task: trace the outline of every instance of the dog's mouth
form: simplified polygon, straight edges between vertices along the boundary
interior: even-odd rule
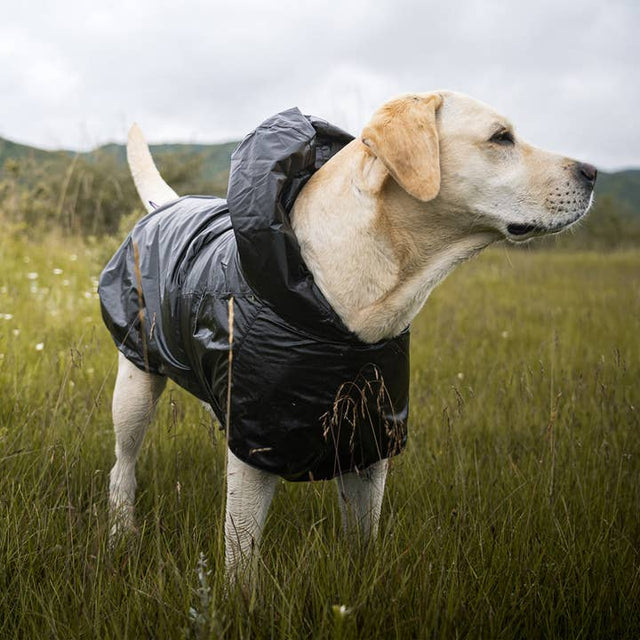
[[[505,231],[505,235],[507,239],[514,243],[523,242],[533,238],[561,231],[565,225],[560,225],[549,227],[538,224],[528,223],[513,223],[507,225]]]
[[[584,217],[591,208],[594,200],[592,191],[587,198],[580,204],[582,205],[578,210],[574,210],[570,212],[564,210],[564,213],[570,213],[570,217],[562,219],[556,220],[549,224],[540,224],[539,222],[521,223],[511,223],[502,227],[504,235],[513,242],[518,242],[527,240],[534,237],[558,233],[570,227]]]
[[[506,226],[506,237],[513,242],[523,241],[535,237],[543,235],[548,235],[558,233],[570,227],[584,216],[588,210],[588,206],[587,208],[571,218],[548,226],[544,225],[529,223],[511,223]]]
[[[536,232],[540,233],[544,233],[546,229],[540,226],[532,224],[509,224],[507,227],[507,231],[509,235],[517,237],[524,236]]]

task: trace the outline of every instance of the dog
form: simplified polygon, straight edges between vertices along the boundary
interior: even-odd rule
[[[382,105],[355,140],[341,139],[341,147],[306,182],[292,204],[287,219],[310,278],[304,280],[316,287],[347,331],[364,345],[377,345],[397,340],[425,303],[431,291],[454,267],[500,239],[516,243],[569,228],[589,210],[597,174],[596,167],[532,147],[519,137],[509,121],[487,105],[459,93],[438,91],[401,96]],[[113,398],[113,416],[116,438],[116,462],[110,474],[110,507],[113,520],[112,539],[134,527],[135,466],[142,440],[167,377],[134,358],[122,346]],[[247,461],[228,449],[225,524],[225,562],[229,580],[248,573],[255,557],[278,475]],[[344,530],[367,540],[377,535],[389,455],[384,451],[364,468],[347,468],[335,474]],[[141,199],[149,211],[178,197],[159,175],[140,131],[134,124],[128,140],[128,162]],[[139,302],[146,296],[139,281]]]

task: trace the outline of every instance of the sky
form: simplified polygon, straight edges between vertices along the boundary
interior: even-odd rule
[[[605,171],[640,166],[640,0],[438,0],[296,0],[121,1],[117,0],[35,0],[5,3],[0,30],[0,136],[42,148],[87,150],[108,142],[124,142],[129,125],[137,120],[150,142],[212,143],[239,139],[270,115],[295,105],[357,134],[378,105],[399,94],[444,89],[460,91],[488,103],[513,121],[519,134],[532,144],[595,164]]]

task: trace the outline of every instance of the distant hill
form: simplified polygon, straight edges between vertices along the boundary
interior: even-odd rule
[[[230,142],[218,144],[159,144],[149,146],[155,158],[161,159],[171,156],[184,159],[197,159],[202,173],[194,179],[208,183],[226,182],[231,155],[238,142]],[[107,157],[114,159],[118,165],[124,165],[126,161],[126,150],[125,145],[115,143],[104,145],[92,151],[78,153],[68,150],[48,151],[10,141],[0,137],[0,168],[9,160],[20,160],[29,159],[37,164],[43,163],[56,164],[60,162],[66,164],[75,154],[89,162],[96,162]],[[607,196],[622,204],[626,215],[640,215],[640,169],[630,169],[611,173],[600,172],[596,189],[596,199]]]
[[[201,175],[193,176],[194,180],[209,183],[226,183],[229,167],[231,154],[237,145],[237,141],[225,143],[205,145],[199,144],[166,144],[150,145],[151,152],[156,159],[161,159],[170,156],[181,159],[197,160],[201,168]],[[88,152],[75,152],[67,150],[48,151],[10,141],[6,139],[0,138],[0,170],[4,167],[7,160],[22,161],[26,160],[36,165],[44,164],[51,166],[62,164],[67,165],[71,158],[76,156],[90,163],[103,160],[107,157],[113,159],[119,165],[126,165],[126,145],[111,143],[97,148]]]
[[[56,151],[48,151],[10,141],[0,137],[0,169],[4,167],[6,160],[18,160],[31,159],[38,162],[47,162],[53,159],[68,159],[70,152],[64,150]]]
[[[201,174],[197,178],[207,182],[219,182],[222,177],[226,181],[228,174],[231,155],[239,142],[230,142],[226,143],[205,145],[201,144],[164,144],[150,145],[150,149],[154,158],[173,156],[180,158],[198,159],[202,167]],[[126,146],[113,143],[99,147],[93,151],[82,154],[88,161],[97,160],[106,155],[111,156],[120,164],[126,164]]]
[[[14,220],[26,223],[30,228],[39,225],[49,228],[59,226],[66,230],[94,234],[117,232],[121,219],[140,205],[126,166],[126,150],[123,144],[107,144],[89,152],[76,153],[68,150],[47,151],[0,138],[0,208]],[[542,247],[548,244],[580,248],[609,248],[640,245],[640,168],[609,173],[601,171],[597,182],[595,207],[585,221],[570,233],[547,240],[538,240],[531,246]],[[151,145],[151,151],[165,180],[180,194],[207,194],[225,196],[231,155],[237,142],[220,144],[167,144]]]
[[[613,173],[609,173],[601,172],[597,180],[596,189],[596,198],[608,196],[623,205],[621,213],[640,215],[640,169],[630,169]]]

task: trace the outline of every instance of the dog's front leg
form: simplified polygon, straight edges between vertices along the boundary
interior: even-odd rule
[[[338,497],[344,531],[350,536],[358,537],[364,541],[375,539],[377,535],[383,496],[387,472],[387,460],[384,459],[357,473],[353,472],[345,474],[336,478]]]
[[[254,468],[237,458],[232,452],[228,449],[227,472],[227,495],[225,525],[225,558],[227,578],[230,582],[240,581],[246,583],[249,579],[253,564],[257,558],[258,546],[270,503],[273,497],[278,478],[276,475]]]

